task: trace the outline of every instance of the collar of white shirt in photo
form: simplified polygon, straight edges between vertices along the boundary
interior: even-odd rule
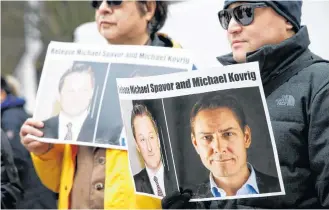
[[[259,191],[256,179],[256,175],[254,169],[250,163],[247,163],[248,168],[251,172],[249,177],[245,184],[237,191],[236,195],[256,194],[259,194]],[[214,197],[224,197],[226,196],[226,192],[221,188],[218,187],[215,182],[211,173],[210,174],[210,189]]]
[[[146,166],[146,170],[154,193],[157,194],[157,189],[156,184],[154,180],[154,176],[156,176],[158,180],[158,182],[162,191],[163,195],[165,196],[166,192],[165,194],[164,179],[164,168],[162,162],[161,165],[157,172],[154,173],[154,171],[150,169]]]
[[[85,110],[83,113],[78,116],[74,117],[67,116],[64,112],[60,112],[59,117],[59,138],[60,140],[64,140],[65,136],[66,135],[68,130],[67,125],[68,123],[72,123],[72,129],[71,127],[72,135],[72,141],[76,141],[77,139],[83,124],[88,115],[88,110]]]

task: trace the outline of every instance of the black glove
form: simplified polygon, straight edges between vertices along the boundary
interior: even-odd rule
[[[183,190],[180,187],[180,191],[181,192],[177,191],[174,192],[170,195],[165,196],[162,200],[162,208],[165,209],[192,209],[197,207],[196,203],[194,202],[189,202],[193,194],[191,190],[187,189]]]

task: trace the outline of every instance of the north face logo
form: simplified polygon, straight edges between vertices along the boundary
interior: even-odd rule
[[[295,100],[293,96],[291,95],[282,95],[282,97],[278,99],[276,99],[276,102],[278,106],[295,106]]]

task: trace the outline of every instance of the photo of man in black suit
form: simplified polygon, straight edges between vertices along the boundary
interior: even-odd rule
[[[64,73],[60,79],[58,87],[59,95],[60,112],[59,114],[44,121],[44,127],[42,130],[44,133],[44,138],[48,138],[72,141],[92,141],[94,133],[95,120],[89,117],[89,111],[94,91],[94,85],[95,81],[94,77],[94,73],[91,66],[81,63],[77,63]]]
[[[138,152],[140,153],[143,159],[146,167],[134,176],[135,187],[137,192],[141,192],[156,195],[161,197],[165,196],[168,191],[172,185],[170,181],[162,160],[158,128],[155,121],[146,106],[139,104],[135,104],[132,111],[131,120],[131,125],[133,134]]]
[[[209,179],[197,185],[192,198],[205,198],[248,195],[275,192],[281,192],[278,178],[267,175],[256,170],[252,164],[247,162],[247,150],[250,146],[252,141],[252,132],[246,121],[246,117],[242,108],[237,99],[230,95],[222,94],[216,92],[216,94],[210,93],[203,96],[193,107],[190,115],[191,135],[192,143],[196,151],[200,157],[203,164],[210,172]]]

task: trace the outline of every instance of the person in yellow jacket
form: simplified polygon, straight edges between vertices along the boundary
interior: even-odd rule
[[[142,208],[161,208],[161,201],[157,199],[135,194],[132,179],[129,168],[127,151],[112,149],[106,149],[72,145],[52,144],[40,142],[27,137],[27,133],[41,137],[43,134],[41,130],[43,126],[43,122],[30,118],[25,122],[20,131],[21,141],[27,150],[31,152],[33,162],[38,175],[44,185],[53,191],[59,193],[58,209],[88,209],[131,208],[135,209]],[[92,1],[92,5],[95,9],[95,16],[98,29],[100,33],[110,44],[133,45],[148,45],[164,47],[180,47],[166,36],[156,32],[164,25],[167,15],[168,2],[162,1]]]

